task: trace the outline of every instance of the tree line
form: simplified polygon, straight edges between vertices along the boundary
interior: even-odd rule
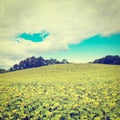
[[[37,67],[50,65],[55,64],[68,64],[69,62],[65,59],[61,60],[63,61],[59,61],[56,59],[50,58],[52,59],[45,59],[42,57],[41,56],[37,58],[33,56],[34,57],[31,57],[19,62],[19,64],[16,64],[12,66],[9,70],[9,71],[13,71],[20,70],[24,69]]]
[[[52,59],[45,59],[42,57],[41,56],[37,58],[33,56],[31,57],[26,59],[19,62],[19,64],[15,64],[7,71],[13,71],[20,70],[24,69],[37,67],[50,65],[55,64],[68,64],[69,62],[65,59],[61,60],[63,61],[59,61],[56,59],[50,58]]]
[[[102,64],[107,64],[116,65],[120,65],[120,56],[116,55],[115,56],[109,55],[106,56],[102,58],[97,59],[92,62],[89,63]]]
[[[59,61],[56,59],[50,58],[52,59],[45,59],[42,57],[41,56],[37,58],[33,56],[31,57],[26,59],[19,62],[19,64],[16,64],[14,65],[10,68],[8,69],[10,70],[0,69],[0,73],[10,72],[13,71],[20,70],[24,69],[37,67],[50,65],[55,64],[69,64],[69,62],[65,59],[61,60],[63,61]],[[120,56],[116,55],[114,56],[110,55],[108,55],[102,58],[97,59],[92,62],[88,62],[90,63],[93,64],[91,63],[98,64],[107,64],[116,65],[120,65]]]

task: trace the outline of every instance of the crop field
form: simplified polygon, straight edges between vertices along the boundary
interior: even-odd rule
[[[64,65],[52,65],[39,68],[35,68],[0,74],[0,120],[120,120],[120,66],[108,65],[86,64],[68,64]]]

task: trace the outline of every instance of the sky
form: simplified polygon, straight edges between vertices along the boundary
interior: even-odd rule
[[[56,58],[60,60],[64,58],[71,62],[84,63],[91,61],[95,59],[103,57],[107,55],[120,55],[120,9],[119,4],[120,6],[120,0],[34,0],[0,0],[0,68],[5,68],[7,69],[13,65],[28,57],[34,56],[38,57],[41,56],[45,58]]]

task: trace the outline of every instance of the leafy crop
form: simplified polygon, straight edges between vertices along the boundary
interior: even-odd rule
[[[53,65],[44,67],[18,71],[9,73],[1,74],[0,77],[0,120],[120,120],[120,66],[105,65],[83,64],[70,64],[68,65]]]

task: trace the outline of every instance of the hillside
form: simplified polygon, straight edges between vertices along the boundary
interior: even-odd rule
[[[81,120],[86,119],[90,119],[98,120],[102,119],[111,120],[120,120],[120,111],[119,107],[120,105],[120,96],[119,92],[120,88],[120,66],[110,65],[86,64],[60,64],[58,65],[53,65],[35,68],[28,69],[1,74],[0,75],[0,115],[1,120],[7,119],[12,120],[12,119],[17,120],[17,119],[28,120],[64,120],[68,119],[69,120],[79,119]]]

